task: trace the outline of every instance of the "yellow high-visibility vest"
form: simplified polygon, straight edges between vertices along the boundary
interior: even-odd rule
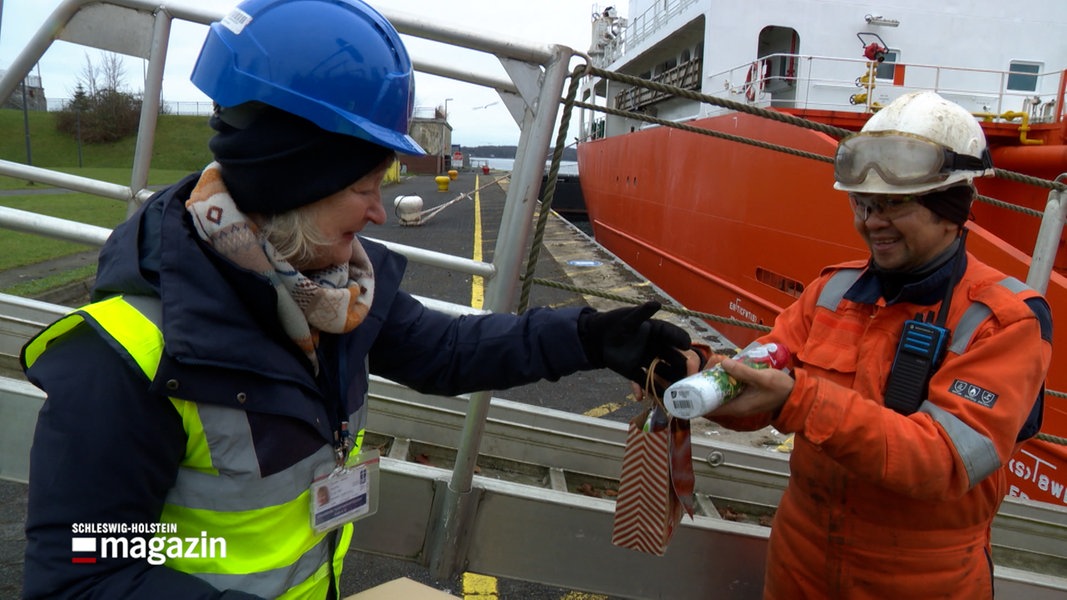
[[[333,575],[336,587],[352,534],[352,524],[320,535],[311,528],[310,485],[314,479],[330,473],[335,465],[333,448],[328,444],[285,470],[262,477],[245,411],[169,397],[182,420],[187,442],[175,485],[168,493],[159,523],[174,524],[178,530],[167,537],[225,539],[225,555],[198,558],[167,557],[166,566],[193,575],[221,590],[234,589],[270,598],[317,599],[325,597]],[[154,380],[165,342],[159,324],[159,299],[135,296],[117,296],[82,307],[54,322],[26,345],[23,358],[28,368],[45,352],[49,343],[86,321],[115,339],[150,381]],[[363,424],[366,402],[358,415],[350,415],[350,422]],[[364,430],[359,429],[351,456],[358,453]]]

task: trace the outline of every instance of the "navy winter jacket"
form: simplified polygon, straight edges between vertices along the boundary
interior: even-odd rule
[[[24,583],[25,598],[247,598],[246,593],[219,592],[194,577],[140,560],[102,560],[96,564],[72,564],[73,523],[157,523],[168,491],[173,484],[186,444],[182,423],[167,395],[248,410],[263,473],[280,470],[332,439],[331,415],[340,401],[352,412],[364,401],[368,370],[423,392],[448,395],[485,389],[502,389],[543,379],[553,380],[590,366],[577,336],[578,309],[534,309],[521,316],[499,315],[454,317],[430,310],[399,288],[407,260],[378,244],[362,241],[375,269],[375,295],[369,316],[355,331],[341,335],[322,335],[319,348],[321,374],[314,376],[309,362],[283,332],[276,315],[275,291],[266,278],[231,264],[198,238],[183,204],[200,175],[194,174],[150,199],[134,217],[116,229],[101,253],[94,300],[120,293],[160,296],[162,302],[165,349],[155,381],[181,380],[182,388],[176,395],[158,383],[150,385],[114,341],[84,323],[52,344],[26,375],[49,395],[39,417],[32,451]],[[313,401],[295,405],[275,401],[280,387],[296,388]],[[245,392],[243,404],[236,401],[237,390]]]

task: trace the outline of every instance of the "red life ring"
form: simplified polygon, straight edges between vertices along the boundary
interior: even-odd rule
[[[756,101],[757,97],[762,94],[763,90],[764,81],[760,75],[760,61],[754,61],[750,67],[746,78],[745,89],[745,96],[751,102]]]

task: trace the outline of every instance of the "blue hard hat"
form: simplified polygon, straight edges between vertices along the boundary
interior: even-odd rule
[[[408,154],[426,154],[408,132],[414,101],[414,80],[412,64],[397,31],[382,15],[360,0],[245,0],[220,22],[212,23],[191,76],[192,82],[220,106],[231,107],[252,101],[261,102],[309,120],[325,130],[360,138]]]

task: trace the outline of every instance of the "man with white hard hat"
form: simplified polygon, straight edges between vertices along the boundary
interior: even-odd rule
[[[790,480],[772,524],[764,596],[769,599],[818,598],[884,599],[909,597],[987,599],[994,597],[989,528],[1007,490],[1005,467],[1021,442],[1036,434],[1040,426],[1045,376],[1050,363],[1052,324],[1048,304],[1035,290],[985,264],[966,251],[967,222],[975,192],[972,179],[992,174],[992,164],[982,128],[968,111],[929,91],[904,95],[874,114],[860,132],[841,141],[834,161],[835,189],[847,192],[854,226],[870,248],[870,259],[828,267],[776,321],[773,330],[758,341],[784,343],[793,353],[793,372],[751,369],[735,360],[723,360],[725,371],[747,384],[746,392],[706,417],[733,428],[749,430],[772,424],[780,431],[795,434]]]

